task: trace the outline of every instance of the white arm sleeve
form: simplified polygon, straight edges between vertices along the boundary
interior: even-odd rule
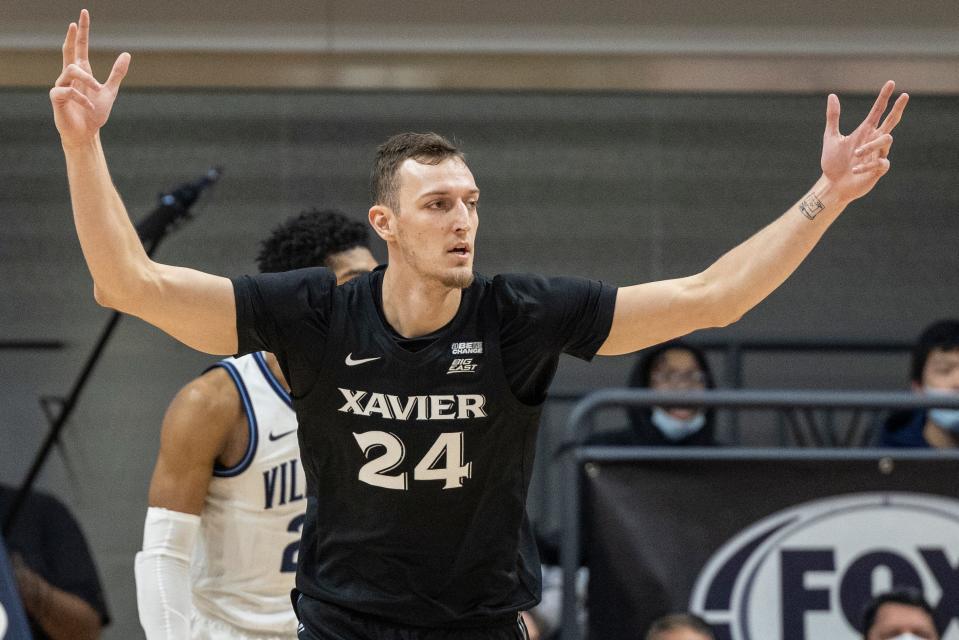
[[[192,600],[190,580],[190,565],[194,547],[200,526],[200,516],[154,507],[149,507],[144,525],[143,550],[135,556],[135,572],[139,619],[148,640],[183,640],[190,637],[190,622],[192,614]]]

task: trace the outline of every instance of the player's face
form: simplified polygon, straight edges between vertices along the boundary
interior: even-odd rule
[[[333,272],[337,280],[337,285],[342,284],[363,273],[370,271],[378,265],[368,248],[362,247],[357,247],[352,249],[331,255],[327,259],[327,265]]]
[[[946,350],[935,348],[930,351],[922,373],[922,386],[931,389],[959,393],[959,349]]]
[[[650,388],[664,391],[691,390],[701,390],[705,388],[705,375],[694,355],[685,349],[668,349],[661,356],[651,372],[650,383]],[[674,407],[667,409],[668,413],[679,419],[687,420],[695,416],[699,411],[698,409]]]
[[[396,245],[404,261],[423,278],[440,282],[444,287],[463,288],[472,283],[476,232],[478,224],[478,207],[479,190],[467,165],[459,158],[451,158],[434,165],[421,163],[409,158],[400,167],[397,173],[399,180],[399,210],[395,218]]]
[[[939,636],[929,615],[922,609],[918,607],[896,603],[886,603],[881,606],[877,612],[875,621],[867,636],[867,640],[888,640],[909,633],[925,640],[938,640]]]

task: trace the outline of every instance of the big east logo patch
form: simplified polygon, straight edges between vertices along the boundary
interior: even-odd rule
[[[959,640],[959,500],[920,494],[892,492],[854,494],[809,502],[767,517],[733,537],[714,554],[697,578],[689,608],[705,617],[717,630],[717,640],[856,640],[864,606],[871,596],[898,586],[912,586],[921,590],[934,609],[942,640]]]

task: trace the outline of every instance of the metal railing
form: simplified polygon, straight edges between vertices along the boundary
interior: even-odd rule
[[[722,359],[720,370],[724,389],[742,389],[746,383],[744,373],[747,357],[762,353],[820,353],[832,355],[857,354],[887,355],[910,353],[915,343],[907,340],[881,340],[819,337],[814,339],[792,338],[701,339],[694,337],[683,339],[684,343],[708,353],[719,353]],[[853,414],[840,437],[834,409],[817,407],[825,410],[822,416],[816,416],[810,409],[797,414],[784,410],[778,415],[777,428],[781,445],[785,446],[790,438],[801,446],[855,446],[862,443],[865,429],[860,422],[862,415]],[[733,444],[739,444],[741,428],[738,412],[730,410],[720,423]],[[563,404],[577,402],[591,391],[550,392],[549,402]]]
[[[959,463],[959,452],[881,449],[864,450],[702,449],[685,449],[680,448],[587,446],[582,444],[592,429],[592,419],[599,410],[611,407],[679,406],[701,408],[770,409],[879,409],[894,410],[942,408],[959,409],[959,397],[931,397],[908,393],[776,391],[745,391],[733,390],[690,392],[657,392],[646,389],[606,389],[589,394],[575,405],[567,421],[567,437],[574,445],[569,451],[565,464],[561,551],[563,580],[562,640],[579,640],[583,637],[576,618],[575,580],[581,554],[582,472],[587,462],[632,459],[686,459],[707,457],[746,461],[760,456],[787,459],[811,458],[860,459],[938,459],[944,456],[955,457]]]

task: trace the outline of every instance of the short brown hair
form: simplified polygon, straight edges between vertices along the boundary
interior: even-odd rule
[[[446,138],[436,133],[416,133],[408,132],[392,136],[378,148],[371,174],[371,193],[373,204],[381,204],[398,211],[397,193],[399,188],[397,172],[401,164],[406,160],[411,158],[421,163],[434,165],[453,157],[465,160],[464,154]]]

